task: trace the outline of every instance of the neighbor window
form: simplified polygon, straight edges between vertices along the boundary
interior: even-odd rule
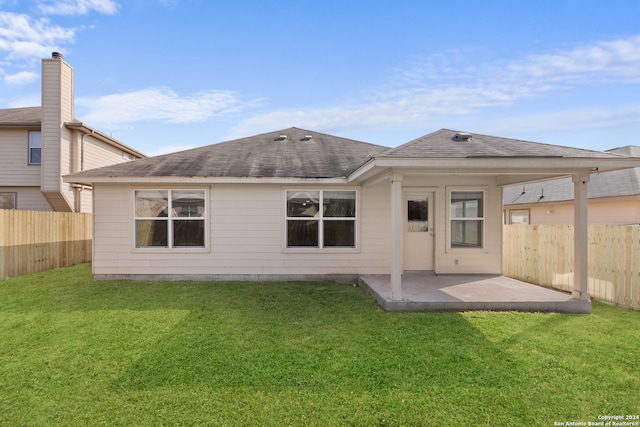
[[[1,193],[0,194],[0,209],[16,209],[16,203],[17,193],[13,192],[3,192]]]
[[[314,191],[286,191],[286,213],[287,247],[292,248],[304,247],[315,248],[356,248],[356,191],[320,190]]]
[[[200,248],[205,247],[205,190],[135,190],[135,242],[137,248]]]
[[[450,194],[450,242],[451,248],[483,248],[484,213],[484,191],[452,191]]]
[[[509,210],[510,218],[510,224],[529,224],[529,210],[511,210],[510,212]]]
[[[29,164],[41,164],[41,150],[42,148],[41,143],[41,131],[29,131],[29,139],[28,143],[29,147]]]

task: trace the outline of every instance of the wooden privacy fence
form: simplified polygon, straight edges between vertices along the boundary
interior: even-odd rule
[[[573,290],[573,225],[505,225],[503,231],[503,275],[540,285],[567,291]],[[640,226],[589,226],[588,291],[592,298],[630,308],[640,309]]]
[[[91,214],[81,213],[10,210],[0,210],[0,278],[42,271],[91,261],[92,235]]]

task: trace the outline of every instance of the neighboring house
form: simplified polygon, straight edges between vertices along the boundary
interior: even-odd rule
[[[573,185],[570,178],[561,178],[553,180],[530,183],[516,186],[506,187],[503,194],[504,215],[505,223],[546,224],[573,224]],[[594,225],[640,225],[640,167],[615,171],[592,173],[588,193],[588,223]],[[623,156],[640,157],[640,146],[626,146],[606,151],[606,152]]]
[[[93,272],[96,279],[119,278],[142,279],[257,279],[329,277],[335,280],[355,280],[362,274],[391,274],[392,299],[402,299],[401,276],[405,270],[426,270],[437,274],[456,273],[502,274],[502,186],[573,175],[579,198],[579,213],[587,209],[582,204],[592,170],[606,171],[640,166],[640,159],[593,151],[460,132],[442,129],[393,149],[297,128],[289,129],[82,172],[65,177],[66,182],[94,187],[94,223]],[[576,256],[576,298],[586,299],[586,256]],[[586,248],[586,226],[580,217],[577,226],[576,249]]]
[[[62,175],[145,157],[143,154],[88,126],[74,118],[74,101],[73,68],[63,60],[62,54],[54,53],[51,59],[42,59],[42,105],[38,107],[0,109],[0,209],[10,209],[60,211],[91,212],[92,198],[90,186],[63,183]]]

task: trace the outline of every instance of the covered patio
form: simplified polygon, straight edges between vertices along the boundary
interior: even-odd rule
[[[590,300],[574,298],[569,294],[531,284],[499,275],[465,274],[447,274],[437,275],[432,272],[422,272],[407,271],[402,276],[402,300],[392,299],[391,275],[364,275],[359,278],[359,284],[369,292],[385,311],[396,312],[445,311],[461,311],[482,310],[505,311],[548,312],[583,314],[590,314],[592,305]]]

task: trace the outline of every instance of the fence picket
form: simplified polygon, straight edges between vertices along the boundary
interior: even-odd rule
[[[92,229],[91,214],[83,213],[49,212],[38,211],[0,210],[0,278],[36,272],[91,261],[91,249]]]
[[[573,290],[573,227],[565,225],[505,225],[503,232],[503,275],[536,284],[566,291]],[[640,226],[589,226],[589,271],[588,290],[592,298],[639,310],[640,307]]]

